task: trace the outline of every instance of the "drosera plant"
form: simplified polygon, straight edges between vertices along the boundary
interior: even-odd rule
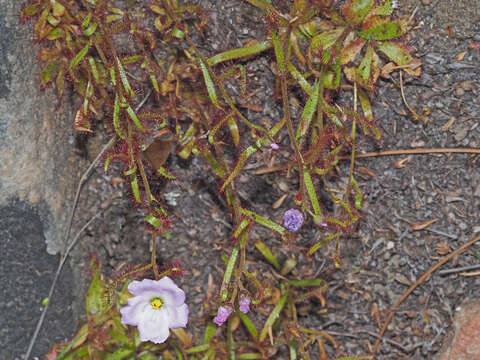
[[[307,253],[310,258],[329,241],[335,241],[334,266],[341,268],[340,237],[352,230],[360,218],[362,192],[354,176],[357,136],[364,135],[380,141],[381,134],[374,121],[369,95],[374,92],[378,78],[398,69],[416,77],[420,74],[420,62],[412,56],[402,37],[409,29],[409,19],[392,19],[393,1],[347,0],[339,7],[331,0],[296,0],[292,2],[249,0],[244,2],[262,11],[267,35],[244,46],[208,57],[198,49],[195,34],[206,26],[206,14],[201,8],[174,0],[155,0],[142,7],[118,6],[107,0],[32,0],[22,9],[21,20],[35,18],[34,39],[42,45],[38,59],[45,64],[40,76],[42,89],[54,82],[60,105],[67,83],[82,100],[73,124],[78,131],[90,133],[103,126],[116,141],[105,160],[105,172],[115,160],[124,164],[124,175],[130,186],[133,201],[145,214],[146,231],[152,235],[151,263],[135,265],[110,280],[102,279],[99,263],[92,261],[93,278],[87,297],[87,322],[71,342],[54,347],[49,355],[62,359],[91,358],[192,359],[260,359],[272,357],[282,349],[293,359],[332,358],[342,354],[341,346],[328,332],[304,327],[297,314],[297,306],[315,297],[326,311],[328,284],[321,278],[295,278],[292,271],[298,262],[294,253],[281,264],[266,242],[258,240],[253,244],[269,265],[270,277],[247,265],[247,250],[255,225],[266,227],[288,244],[293,244],[301,224],[309,222],[323,230],[325,236],[311,246]],[[163,329],[161,337],[140,335],[136,328],[123,326],[121,316],[135,300],[128,300],[135,278],[153,277],[159,283],[182,270],[176,265],[161,272],[156,264],[155,243],[170,227],[169,214],[163,204],[163,196],[150,186],[152,177],[175,178],[164,166],[173,141],[176,145],[176,155],[184,159],[198,155],[208,164],[221,183],[219,195],[224,196],[230,210],[233,224],[231,247],[223,249],[225,267],[218,295],[211,300],[211,313],[202,340],[194,342],[188,330],[183,330],[184,318]],[[296,208],[284,212],[283,225],[244,206],[234,184],[250,158],[261,152],[280,150],[288,153],[285,163],[264,169],[260,173],[282,170],[299,179],[295,197]],[[227,80],[239,87],[241,96],[246,96],[247,80],[244,59],[267,52],[274,60],[276,96],[282,107],[282,115],[269,129],[247,118],[238,108],[237,100],[225,87]],[[350,160],[346,184],[342,187],[331,180],[341,176],[339,162],[346,155]],[[145,300],[150,313],[168,305],[160,293]],[[318,196],[320,186],[326,190],[337,209],[333,214],[328,213]],[[289,99],[293,91],[300,92],[304,102],[297,117],[291,110]],[[338,101],[340,92],[351,93],[352,101],[344,103]],[[337,359],[373,359],[370,355],[337,357]],[[142,94],[154,94],[140,111]],[[236,159],[228,150],[243,147]],[[169,327],[175,336],[165,339]],[[280,144],[281,135],[289,140]],[[123,322],[140,324],[136,319]],[[156,343],[142,341],[155,339]]]

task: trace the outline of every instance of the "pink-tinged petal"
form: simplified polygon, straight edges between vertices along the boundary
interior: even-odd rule
[[[245,296],[239,300],[239,310],[243,313],[245,314],[249,312],[250,308],[251,299]]]
[[[184,291],[179,288],[169,277],[165,277],[157,281],[148,279],[141,280],[143,281],[134,281],[128,285],[128,289],[130,293],[135,296],[144,296],[151,293],[158,294],[154,296],[160,296],[164,302],[170,306],[179,306],[183,304],[185,300],[185,295]]]
[[[181,305],[183,306],[168,309],[169,313],[169,327],[174,329],[178,328],[185,327],[188,321],[188,306],[185,304]]]
[[[218,309],[217,314],[212,321],[219,326],[222,326],[223,324],[228,318],[233,311],[233,309],[229,307],[220,306]]]
[[[153,310],[150,312],[144,312],[144,317],[138,326],[138,327],[141,342],[147,341],[151,341],[157,344],[165,342],[169,335],[169,321],[168,312],[165,310],[159,309],[161,310]]]
[[[127,299],[127,305],[120,309],[120,313],[123,315],[121,320],[122,324],[137,326],[140,318],[145,306],[151,306],[148,301],[146,301],[141,297],[135,297]]]

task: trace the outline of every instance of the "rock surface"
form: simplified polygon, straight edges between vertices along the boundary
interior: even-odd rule
[[[0,349],[0,359],[17,359],[26,351],[42,310],[42,300],[47,297],[58,263],[58,257],[49,255],[45,250],[45,241],[40,216],[27,202],[12,201],[6,205],[0,208],[0,252],[2,256],[0,263],[0,272],[2,276],[0,311],[0,337],[2,345]],[[72,310],[70,305],[72,301],[72,276],[70,271],[64,271],[59,280],[42,330],[34,348],[33,355],[38,356],[43,356],[55,342],[63,342],[72,336],[75,324],[72,318]]]
[[[33,46],[32,32],[33,24],[18,26],[18,17],[23,1],[0,0],[0,98],[0,239],[2,286],[0,308],[0,359],[16,359],[25,353],[41,312],[41,302],[46,297],[59,261],[59,256],[52,256],[65,248],[63,238],[76,184],[79,178],[77,169],[84,168],[74,153],[74,131],[71,119],[74,113],[66,100],[60,110],[55,110],[56,98],[53,90],[41,91],[37,55],[38,47]],[[72,314],[72,272],[65,268],[43,327],[33,352],[33,356],[43,356],[55,342],[62,342],[73,335],[76,322]]]
[[[454,332],[453,337],[450,342],[446,343],[436,358],[436,360],[461,360],[480,359],[480,301],[464,303],[459,309],[455,316],[453,327],[454,327]]]
[[[0,42],[2,50],[0,56],[0,203],[6,204],[13,197],[29,203],[39,211],[47,244],[47,251],[51,254],[55,254],[63,249],[63,232],[71,202],[65,201],[72,197],[74,186],[77,181],[78,158],[74,156],[74,130],[72,125],[73,109],[65,100],[60,110],[54,110],[57,102],[54,92],[50,89],[44,92],[39,89],[39,66],[37,58],[38,48],[32,46],[32,24],[18,26],[18,15],[21,9],[21,2],[14,2],[7,0],[0,0],[2,11],[0,15]]]

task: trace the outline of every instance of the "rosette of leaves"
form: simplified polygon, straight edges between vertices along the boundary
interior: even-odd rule
[[[155,132],[169,125],[176,130],[177,136],[182,142],[192,134],[188,130],[184,132],[179,124],[167,124],[167,118],[177,119],[183,116],[197,122],[200,111],[192,106],[202,94],[198,95],[189,87],[186,92],[183,88],[184,79],[193,80],[202,75],[190,59],[185,60],[158,46],[160,37],[163,44],[173,41],[181,41],[184,36],[183,30],[187,21],[199,31],[206,24],[205,12],[197,6],[182,6],[176,1],[154,1],[149,7],[134,9],[118,8],[109,0],[32,0],[24,7],[20,15],[21,22],[35,17],[34,39],[42,44],[39,54],[39,60],[45,63],[40,76],[42,89],[53,83],[57,90],[59,105],[68,82],[81,98],[81,104],[76,114],[74,125],[78,131],[93,132],[93,115],[105,114],[104,126],[116,137],[116,144],[105,162],[105,171],[112,160],[120,160],[126,164],[124,174],[130,183],[132,196],[136,204],[148,206],[150,212],[145,221],[155,228],[163,228],[166,213],[153,194],[148,183],[148,171],[144,165],[148,161],[142,153],[149,145]],[[152,87],[156,100],[148,112],[135,109],[141,100],[138,95],[140,88]],[[149,165],[157,175],[171,179],[172,175],[160,165]],[[149,27],[148,16],[153,26]]]

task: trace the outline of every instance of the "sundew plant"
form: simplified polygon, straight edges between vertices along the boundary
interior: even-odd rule
[[[80,132],[104,131],[114,140],[103,163],[106,172],[114,161],[122,164],[124,176],[136,207],[146,211],[145,226],[152,235],[153,251],[150,263],[134,265],[112,279],[103,279],[99,262],[92,260],[92,281],[87,297],[87,321],[70,342],[54,346],[49,355],[61,359],[273,359],[281,352],[291,359],[373,359],[373,355],[345,356],[340,343],[327,332],[304,327],[297,315],[297,307],[314,298],[327,310],[328,283],[320,278],[298,278],[292,274],[298,254],[287,254],[287,260],[281,265],[266,243],[246,241],[257,226],[268,228],[272,235],[289,244],[295,243],[297,232],[305,222],[322,229],[323,237],[311,245],[306,254],[309,259],[331,241],[335,249],[331,265],[341,270],[341,255],[338,245],[344,234],[353,230],[360,218],[362,191],[354,176],[357,136],[365,136],[379,142],[382,134],[375,123],[370,99],[379,78],[399,69],[413,76],[420,75],[420,62],[411,55],[403,37],[409,29],[409,18],[394,19],[391,0],[349,0],[239,1],[239,6],[258,8],[265,25],[266,37],[209,57],[198,49],[198,43],[209,40],[200,36],[208,25],[207,13],[200,7],[178,0],[140,0],[134,6],[111,0],[34,0],[28,2],[21,13],[21,21],[34,20],[34,40],[42,45],[38,57],[44,65],[40,75],[42,88],[55,85],[60,106],[66,88],[70,88],[81,100],[73,125]],[[171,228],[174,215],[167,212],[162,195],[149,184],[154,177],[175,178],[165,164],[173,142],[176,155],[181,158],[200,157],[219,180],[218,196],[223,196],[231,213],[233,241],[226,242],[222,282],[201,338],[188,328],[185,295],[170,278],[183,271],[176,264],[160,271],[155,261],[155,242]],[[250,176],[243,170],[251,157],[259,153],[280,151],[284,155],[282,164],[264,168],[261,173],[274,172],[276,177],[298,178],[294,209],[285,209],[282,223],[272,220],[268,213],[258,213],[244,206],[235,187],[239,175]],[[282,115],[268,127],[246,117],[239,107],[239,97],[248,96],[247,68],[249,58],[265,54],[273,60],[276,99]],[[246,248],[254,245],[277,276],[269,276],[249,269]],[[330,213],[318,193],[323,187],[336,209]],[[346,183],[340,186],[334,181],[343,175],[339,162],[347,160]],[[294,91],[301,100],[298,111],[292,112],[289,99]],[[227,89],[226,82],[238,88],[237,96]],[[105,114],[101,122],[95,115],[100,112]],[[146,88],[151,97],[145,106]],[[142,308],[151,316],[142,316]]]

